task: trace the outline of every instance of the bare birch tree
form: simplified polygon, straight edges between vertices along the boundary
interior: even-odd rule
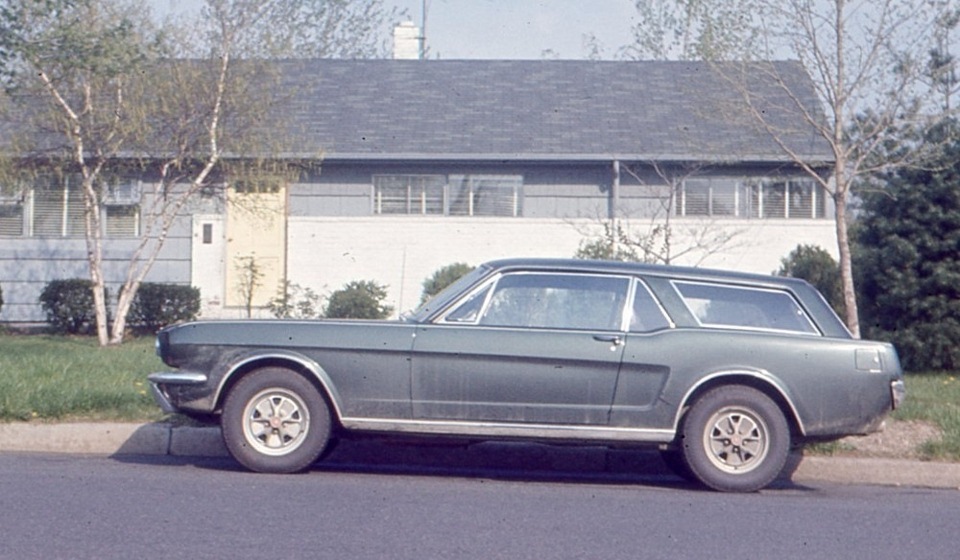
[[[931,3],[901,0],[771,0],[762,7],[771,54],[783,49],[800,61],[810,76],[825,109],[825,115],[809,109],[801,100],[801,95],[787,77],[780,75],[769,65],[769,76],[794,102],[789,110],[802,112],[806,121],[829,145],[834,157],[830,173],[824,176],[792,148],[785,138],[788,133],[777,126],[759,94],[748,87],[736,72],[729,73],[730,83],[739,87],[755,118],[789,157],[832,195],[836,209],[836,230],[847,326],[856,337],[861,333],[852,264],[848,215],[852,190],[857,181],[893,168],[916,164],[923,159],[918,150],[887,151],[885,145],[891,131],[912,128],[940,111],[932,103],[935,98],[933,90],[925,86],[925,58],[935,46],[930,29],[934,28],[940,6]]]
[[[138,68],[142,68],[156,55],[151,40],[137,34],[148,27],[137,27],[132,8],[94,2],[59,0],[41,1],[25,0],[18,2],[4,2],[0,8],[0,58],[6,83],[28,117],[18,123],[38,133],[31,160],[45,159],[61,172],[80,175],[87,259],[92,287],[98,337],[102,345],[108,343],[107,306],[103,265],[103,228],[101,211],[110,186],[103,179],[110,162],[142,125],[138,120],[141,114],[129,108],[140,90],[136,78]]]
[[[145,5],[134,0],[100,2],[93,0],[0,0],[0,71],[29,119],[18,123],[24,131],[20,161],[40,162],[62,174],[75,173],[81,175],[88,265],[93,288],[98,339],[101,345],[121,343],[126,330],[127,314],[142,282],[156,261],[174,223],[199,193],[222,189],[226,177],[297,172],[299,163],[272,161],[265,152],[279,153],[288,131],[276,119],[271,130],[261,124],[278,100],[271,78],[277,76],[268,56],[361,56],[383,51],[371,26],[382,25],[386,17],[380,0],[207,0],[199,18],[160,30],[152,23]],[[129,259],[110,326],[105,290],[103,213],[112,174],[124,166],[133,166],[140,175],[148,177],[140,208],[141,233]]]
[[[891,131],[912,129],[933,113],[943,113],[935,105],[937,91],[949,101],[957,82],[950,80],[949,31],[956,27],[957,12],[948,2],[904,0],[679,0],[662,2],[637,0],[638,13],[645,16],[635,29],[636,41],[625,53],[645,56],[707,60],[742,95],[753,121],[763,129],[784,154],[831,195],[836,206],[836,228],[847,327],[858,337],[860,332],[849,237],[849,207],[853,185],[880,172],[923,160],[917,150],[886,151]],[[818,162],[810,162],[794,143],[797,130],[784,130],[777,117],[779,111],[800,112],[809,127],[827,144],[834,156],[827,174]],[[763,62],[786,58],[798,60],[811,78],[823,107],[811,107],[795,79],[778,73],[778,65]],[[768,85],[775,83],[790,106],[770,106]],[[759,70],[767,75],[760,88],[748,77]],[[938,62],[924,63],[932,53],[946,54]],[[714,23],[722,20],[729,26],[722,29]],[[735,32],[715,36],[725,28]]]
[[[742,60],[750,58],[761,38],[753,16],[756,12],[757,0],[634,0],[638,20],[632,29],[634,41],[620,49],[620,57],[641,60]]]

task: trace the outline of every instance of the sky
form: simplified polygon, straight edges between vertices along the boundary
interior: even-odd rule
[[[552,51],[551,58],[584,59],[589,51],[583,46],[584,35],[594,34],[604,48],[603,58],[613,58],[616,50],[630,42],[631,27],[636,18],[633,0],[383,0],[385,9],[396,8],[406,11],[410,20],[419,26],[421,22],[421,7],[427,6],[426,33],[428,50],[432,58],[453,59],[542,59],[546,50]],[[198,0],[149,0],[155,10],[179,12],[197,8]]]
[[[414,23],[420,25],[422,4],[427,5],[426,32],[428,50],[432,56],[447,59],[540,59],[545,50],[550,50],[560,59],[583,59],[588,52],[583,45],[583,35],[594,34],[604,48],[603,58],[612,58],[617,49],[630,42],[632,25],[637,17],[633,0],[425,0],[385,0],[385,5],[405,9]]]

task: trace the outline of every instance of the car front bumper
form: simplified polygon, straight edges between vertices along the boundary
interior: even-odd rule
[[[207,382],[207,375],[193,372],[159,372],[148,375],[148,378],[153,398],[165,413],[175,413],[181,410],[173,401],[169,388],[173,386],[189,386],[202,385]]]

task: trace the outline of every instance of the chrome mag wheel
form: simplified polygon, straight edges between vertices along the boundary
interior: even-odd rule
[[[708,457],[713,465],[724,472],[733,473],[745,473],[754,469],[764,461],[768,450],[768,429],[762,418],[753,411],[740,407],[727,407],[716,412],[708,421],[709,429],[704,430],[703,444]]]
[[[309,436],[310,414],[308,408],[296,393],[280,388],[268,388],[255,395],[249,402],[244,411],[244,435],[247,442],[260,453],[272,456],[285,455],[297,449]]]

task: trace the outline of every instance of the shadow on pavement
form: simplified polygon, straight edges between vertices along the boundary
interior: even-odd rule
[[[541,481],[604,484],[633,484],[702,491],[702,486],[679,477],[668,468],[656,450],[614,449],[598,447],[556,446],[515,442],[486,442],[478,443],[372,438],[339,440],[312,468],[311,472],[332,472],[370,474],[400,474],[408,476],[476,478],[519,481]],[[123,462],[162,465],[188,465],[203,469],[245,472],[240,465],[228,457],[159,456],[117,455],[113,459]],[[771,485],[771,489],[805,490],[785,476]],[[784,475],[792,474],[792,470],[785,470]]]

